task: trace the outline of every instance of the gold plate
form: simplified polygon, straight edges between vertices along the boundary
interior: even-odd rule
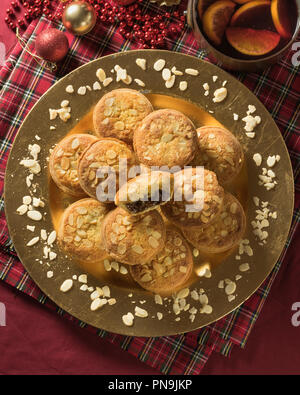
[[[98,328],[120,334],[138,336],[166,336],[191,331],[209,324],[233,311],[254,293],[274,267],[284,246],[291,223],[294,197],[292,167],[284,141],[275,123],[263,105],[244,85],[227,73],[211,64],[190,56],[168,51],[140,50],[113,54],[91,62],[78,68],[53,85],[37,102],[25,119],[15,139],[8,161],[5,178],[5,210],[11,238],[18,255],[29,274],[45,294],[66,311],[81,320]],[[239,177],[229,188],[234,191],[247,212],[247,228],[244,238],[248,239],[254,252],[253,256],[242,255],[241,260],[235,260],[237,252],[233,251],[224,255],[205,257],[200,255],[195,262],[195,272],[204,260],[209,260],[212,267],[212,278],[198,277],[194,274],[190,283],[191,288],[204,288],[213,309],[212,314],[197,314],[193,323],[189,320],[189,311],[181,312],[179,322],[172,310],[172,304],[165,306],[155,304],[153,294],[142,289],[126,276],[117,273],[107,272],[100,266],[82,268],[73,262],[55,245],[54,249],[58,257],[50,262],[42,258],[44,248],[40,242],[31,247],[26,247],[26,243],[43,229],[50,231],[55,227],[64,207],[70,203],[70,198],[59,191],[49,177],[47,157],[51,148],[68,133],[85,132],[92,130],[91,115],[92,108],[104,93],[127,85],[114,82],[99,91],[87,91],[85,96],[77,95],[76,90],[81,86],[92,85],[96,80],[96,70],[101,66],[110,76],[110,70],[117,64],[124,67],[133,78],[138,78],[145,82],[145,88],[141,89],[134,82],[128,87],[140,90],[150,99],[155,108],[172,108],[180,110],[192,119],[197,126],[208,125],[223,125],[234,133],[242,144],[245,152],[246,164]],[[26,215],[20,216],[16,212],[28,190],[25,181],[28,171],[18,163],[28,155],[27,145],[35,143],[40,144],[39,162],[43,171],[33,179],[38,185],[34,196],[42,197],[46,204],[41,211],[45,214],[42,221],[32,221]],[[59,289],[65,279],[88,271],[92,272],[88,277],[88,286],[110,285],[111,296],[118,301],[114,306],[106,306],[94,312],[90,310],[90,293],[79,291],[80,284],[76,281],[70,292],[62,293]],[[255,207],[252,196],[258,196],[261,200],[270,202],[273,211],[277,210],[278,218],[270,221],[269,234],[266,245],[260,247],[252,231],[251,222],[255,217]],[[168,67],[176,66],[178,70],[193,68],[200,71],[197,77],[185,74],[181,77],[176,77],[176,83],[173,88],[167,89],[159,73],[153,70],[153,63],[160,58],[165,59]],[[258,185],[258,177],[268,156],[277,154],[282,158],[274,168],[278,184],[271,192]],[[256,107],[256,114],[262,117],[262,123],[256,127],[256,137],[252,140],[245,135],[243,119],[250,103]],[[72,111],[70,120],[65,123],[60,120],[49,121],[49,108],[59,108],[63,99],[69,99]],[[208,97],[204,96],[203,83],[208,82],[212,91],[220,87],[226,79],[228,96],[224,102],[213,104],[211,91]],[[219,281],[226,279],[235,280],[236,274],[242,274],[242,278],[237,282],[236,298],[229,303],[223,289],[218,288]],[[122,315],[132,312],[137,304],[149,312],[149,318],[136,318],[132,327],[125,326],[122,321]],[[264,159],[263,165],[257,168],[252,158],[255,152],[261,153]],[[136,58],[146,58],[148,71],[141,70],[135,63]],[[246,262],[250,264],[250,271],[239,273],[239,265]],[[180,80],[188,81],[188,89],[182,93],[178,87]],[[75,93],[69,94],[64,90],[68,84],[74,85]],[[33,233],[26,229],[26,224],[35,225],[36,229]],[[159,310],[165,317],[160,321],[155,317]],[[55,273],[49,280],[46,275],[50,269]],[[191,306],[201,307],[200,303],[191,300]],[[239,121],[233,121],[233,113],[239,114]],[[56,130],[48,130],[52,124],[58,125]],[[214,83],[212,79],[216,74],[219,79]],[[41,141],[34,140],[36,135],[41,136]],[[127,297],[132,292],[133,298]]]

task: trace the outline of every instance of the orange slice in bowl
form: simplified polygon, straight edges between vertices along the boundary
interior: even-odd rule
[[[263,20],[261,22],[266,24],[268,19],[272,24],[271,15],[271,0],[253,0],[241,6],[233,15],[231,19],[230,25],[237,27],[252,27],[256,25],[257,21]]]
[[[290,38],[292,35],[291,17],[289,15],[289,11],[286,0],[272,0],[271,7],[271,13],[275,27],[278,32],[282,37],[286,38]]]
[[[236,5],[234,2],[227,0],[221,0],[217,1],[207,8],[203,15],[203,29],[208,38],[215,44],[220,45],[225,32],[225,30],[229,23],[231,17],[234,11]]]
[[[267,30],[258,30],[247,28],[234,27],[230,27],[226,29],[226,36],[228,41],[232,47],[241,53],[245,55],[252,56],[262,56],[267,54],[277,47],[280,40],[280,34]]]
[[[201,20],[204,12],[215,0],[199,0],[198,3],[197,8],[199,17]]]
[[[244,4],[252,1],[254,0],[234,0],[235,2],[239,4]]]

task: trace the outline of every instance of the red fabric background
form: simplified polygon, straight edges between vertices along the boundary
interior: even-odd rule
[[[0,302],[5,303],[7,316],[7,327],[0,327],[0,374],[32,373],[49,374],[154,374],[158,372],[139,361],[127,353],[90,333],[81,329],[66,321],[25,295],[0,281]],[[299,286],[300,268],[296,254],[296,246],[290,246],[287,255],[290,265],[283,267],[280,271],[273,285],[262,312],[250,336],[245,350],[234,347],[230,358],[226,358],[216,353],[212,355],[201,374],[300,374],[300,327],[293,327],[291,323],[292,312],[291,308],[293,303],[300,302],[300,290]],[[0,41],[4,42],[8,52],[15,42],[15,36],[7,28],[5,24],[0,22]],[[1,21],[10,1],[2,0],[0,6],[0,13]]]

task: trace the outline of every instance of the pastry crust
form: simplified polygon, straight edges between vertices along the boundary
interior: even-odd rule
[[[78,177],[78,164],[80,156],[84,150],[85,150],[94,142],[98,140],[96,137],[88,134],[74,134],[66,137],[58,143],[52,152],[49,159],[49,169],[52,179],[61,190],[74,196],[82,197],[86,194],[80,185]]]
[[[212,126],[205,126],[197,129],[199,149],[193,161],[193,165],[200,165],[216,173],[218,179],[221,184],[225,184],[233,180],[238,174],[243,166],[244,158],[243,150],[239,142],[231,132],[224,128]]]
[[[244,211],[240,203],[234,196],[227,192],[225,194],[223,207],[218,217],[207,227],[184,229],[183,232],[185,236],[190,242],[193,245],[202,252],[207,253],[220,253],[228,250],[236,246],[242,238],[246,227],[246,219]]]
[[[118,207],[107,215],[103,223],[102,230],[102,236],[105,248],[109,255],[120,262],[131,265],[136,265],[150,261],[164,247],[166,234],[165,225],[161,216],[155,209],[142,216],[130,216],[123,208]]]
[[[141,93],[135,90],[134,89],[123,89],[116,89],[106,94],[100,99],[95,108],[93,114],[93,121],[96,134],[100,137],[113,137],[124,141],[128,144],[132,144],[133,135],[134,129],[138,126],[139,122],[153,110],[153,108],[149,100]]]
[[[197,146],[197,137],[195,128],[191,120],[182,113],[178,111],[170,109],[161,109],[153,112],[143,119],[139,127],[136,128],[133,141],[134,145],[134,149],[140,162],[147,166],[166,166],[170,167],[177,166],[181,167],[191,162],[196,152]]]
[[[192,274],[193,266],[193,258],[190,248],[188,244],[180,233],[173,229],[167,229],[165,246],[159,254],[149,263],[130,267],[130,272],[134,280],[143,288],[152,292],[159,294],[171,293],[182,287],[188,280]]]
[[[127,144],[120,140],[106,138],[108,139],[99,139],[88,148],[81,156],[78,167],[78,174],[81,187],[89,196],[96,198],[104,203],[113,203],[116,191],[119,189],[119,174],[120,168],[119,166],[120,160],[126,160],[127,171],[136,164],[136,159],[134,153]],[[108,176],[108,169],[112,172],[111,176],[110,189],[112,192],[112,196],[107,197],[106,193],[101,195],[100,187],[97,191],[99,184],[103,182],[103,188],[104,192],[109,192],[106,186],[106,180]],[[103,174],[97,177],[97,170],[103,168]],[[126,165],[121,163],[121,167]],[[124,168],[125,173],[127,172],[124,166]]]
[[[116,205],[122,208],[132,215],[140,214],[159,207],[159,206],[167,203],[172,198],[173,192],[173,174],[166,172],[155,171],[140,175],[130,180],[120,188],[116,195],[115,202]]]
[[[220,212],[222,207],[224,195],[224,189],[219,185],[215,173],[202,168],[188,168],[174,174],[174,196],[172,200],[165,205],[161,207],[163,214],[174,224],[182,228],[193,226],[204,226],[209,224]]]
[[[103,243],[101,237],[101,226],[106,214],[109,213],[108,206],[103,204],[92,198],[86,198],[77,201],[69,206],[64,212],[60,220],[58,235],[58,240],[61,247],[71,256],[78,261],[93,261],[97,262],[103,259],[107,256],[107,253],[103,247]]]

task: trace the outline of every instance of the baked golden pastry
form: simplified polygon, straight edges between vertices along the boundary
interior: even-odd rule
[[[214,172],[201,168],[188,168],[174,174],[174,195],[171,201],[161,207],[163,214],[174,224],[181,227],[199,226],[208,225],[220,212],[222,207],[224,194],[224,190],[219,184]]]
[[[171,198],[173,194],[173,175],[168,172],[153,171],[138,176],[130,180],[120,188],[115,197],[115,204],[125,210],[132,215],[144,213],[168,202]]]
[[[193,265],[193,258],[188,244],[180,233],[173,229],[167,229],[165,246],[159,254],[150,262],[146,264],[131,266],[130,268],[130,272],[133,278],[142,288],[158,294],[163,294],[173,292],[184,285],[188,280],[192,273]]]
[[[134,129],[138,126],[139,122],[153,110],[153,108],[149,100],[141,93],[135,90],[126,88],[124,89],[116,89],[104,95],[99,101],[95,107],[93,114],[93,121],[96,134],[100,137],[113,137],[124,141],[130,145],[132,142]]]
[[[88,134],[74,134],[66,137],[58,143],[52,152],[49,159],[49,169],[52,179],[60,189],[74,196],[83,196],[86,194],[81,187],[78,177],[78,163],[81,153],[94,142],[98,140],[96,137]]]
[[[103,259],[107,256],[107,252],[105,251],[101,237],[101,226],[106,214],[109,213],[108,206],[103,204],[92,198],[86,198],[77,201],[69,206],[64,212],[60,220],[57,238],[60,245],[71,257],[78,261],[93,261],[97,262]]]
[[[136,265],[150,261],[164,246],[165,242],[166,232],[165,225],[161,216],[155,209],[142,216],[130,216],[123,208],[118,207],[109,213],[104,219],[102,227],[102,236],[104,246],[109,255],[120,262],[131,265]]]
[[[242,238],[246,227],[246,217],[243,208],[239,202],[234,196],[227,192],[226,191],[224,199],[223,207],[218,217],[211,223],[208,226],[200,228],[186,228],[182,230],[185,236],[190,242],[193,245],[202,252],[209,253],[220,253],[229,250],[238,244]]]
[[[116,191],[119,189],[119,181],[120,167],[125,173],[126,178],[128,170],[137,163],[134,153],[127,144],[122,141],[115,139],[108,138],[106,139],[98,139],[97,141],[90,145],[88,149],[84,151],[79,161],[78,168],[78,174],[81,187],[88,195],[97,199],[105,203],[112,203],[114,200]],[[126,162],[127,169],[126,167],[124,162]],[[108,181],[108,176],[110,177]]]
[[[196,152],[197,146],[197,137],[195,128],[190,119],[180,112],[172,109],[161,109],[153,112],[143,119],[139,126],[135,130],[133,139],[134,149],[140,162],[147,166],[166,166],[170,167],[177,166],[181,167],[191,162]]]
[[[218,179],[221,184],[225,184],[233,180],[237,176],[241,169],[244,161],[244,155],[243,150],[239,142],[231,132],[224,128],[212,126],[204,126],[197,129],[199,149],[193,161],[193,165],[200,165],[216,173]]]

